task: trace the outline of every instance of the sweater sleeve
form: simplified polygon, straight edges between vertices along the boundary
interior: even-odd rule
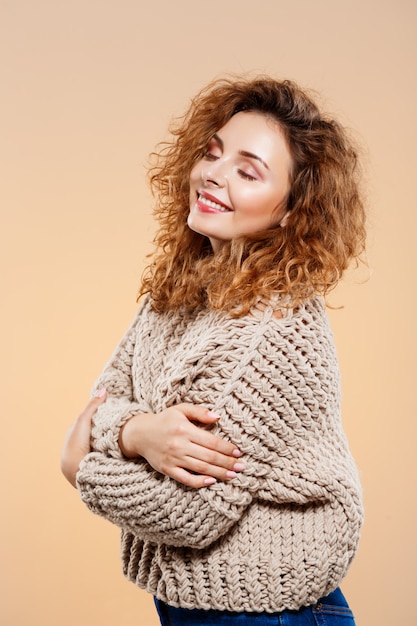
[[[94,450],[119,459],[123,458],[118,443],[119,433],[122,426],[129,418],[136,414],[149,412],[150,408],[142,396],[141,389],[134,390],[132,371],[133,357],[136,343],[138,339],[138,327],[142,321],[144,309],[147,305],[145,303],[138,312],[124,336],[119,343],[105,367],[93,386],[92,395],[99,389],[104,387],[107,391],[107,398],[105,403],[100,406],[94,415],[91,438],[91,445]]]
[[[253,497],[248,492],[235,485],[221,483],[213,485],[212,489],[191,489],[157,472],[143,459],[126,459],[119,449],[118,440],[121,427],[133,414],[154,412],[143,398],[139,381],[135,381],[134,364],[135,352],[140,354],[136,344],[151,333],[161,341],[162,332],[149,322],[147,312],[142,317],[140,312],[117,347],[94,386],[93,393],[101,387],[106,387],[108,393],[106,402],[100,406],[94,417],[92,432],[92,452],[82,461],[77,477],[77,485],[82,499],[91,511],[107,519],[118,526],[152,542],[180,546],[186,545],[200,548],[208,545],[225,533],[237,521]],[[149,381],[144,381],[144,386],[149,386]],[[169,339],[165,338],[163,343],[169,343]],[[177,398],[179,402],[187,398]]]
[[[80,467],[77,480],[82,499],[92,511],[140,537],[156,543],[204,548],[227,532],[253,500],[268,502],[274,505],[317,506],[338,517],[337,527],[343,527],[354,545],[361,522],[360,491],[355,470],[339,422],[338,376],[334,352],[329,335],[305,316],[294,323],[270,324],[253,332],[253,327],[236,326],[236,340],[228,331],[200,364],[200,370],[182,401],[200,404],[210,404],[222,417],[214,433],[231,440],[244,452],[245,471],[229,483],[219,483],[203,489],[193,490],[153,471],[145,461],[113,458],[99,450],[86,456]]]
[[[82,461],[77,477],[77,485],[83,500],[92,512],[104,517],[121,528],[151,542],[177,546],[206,547],[226,532],[239,518],[252,499],[250,494],[231,484],[216,484],[209,488],[191,489],[155,471],[142,459],[129,460],[106,457],[102,453],[92,452]]]

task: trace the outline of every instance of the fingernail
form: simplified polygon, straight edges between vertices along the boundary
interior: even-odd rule
[[[104,388],[100,388],[96,393],[96,397],[101,398],[105,396],[106,392],[106,388],[102,387]]]
[[[241,451],[237,449],[234,449],[232,453],[234,457],[238,458],[239,457],[242,455]]]
[[[204,484],[207,485],[211,485],[217,482],[217,480],[215,478],[211,477],[212,478],[207,478],[204,480]]]
[[[219,415],[212,411],[208,411],[208,416],[218,419],[220,419],[220,415]]]
[[[227,471],[227,474],[226,474],[228,478],[235,478],[237,476],[236,472],[232,471]]]
[[[233,467],[234,470],[237,471],[241,471],[246,467],[241,463],[236,463]]]

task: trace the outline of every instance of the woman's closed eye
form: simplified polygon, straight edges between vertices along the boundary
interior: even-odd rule
[[[250,181],[254,181],[258,180],[258,178],[241,169],[238,169],[238,174],[243,178],[246,180]]]
[[[212,153],[214,152],[208,151],[204,154],[203,158],[207,160],[213,161],[219,158],[220,157],[216,155]]]

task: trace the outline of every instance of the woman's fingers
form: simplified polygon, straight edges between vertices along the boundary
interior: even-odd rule
[[[105,402],[106,396],[106,391],[103,387],[97,393],[89,402],[77,419],[70,430],[70,440],[73,445],[87,451],[86,453],[90,451],[90,443],[91,425],[92,419],[99,406]]]
[[[217,458],[221,461],[223,456],[237,458],[241,456],[241,453],[235,444],[224,439],[198,427],[195,427],[192,432],[192,436],[191,441],[209,451],[213,452],[213,459]]]
[[[223,476],[225,471],[242,471],[243,465],[238,458],[229,454],[224,454],[212,448],[191,442],[188,448],[187,453],[188,461],[193,460],[193,467],[189,467],[194,471],[197,471],[201,473],[210,473],[215,468],[219,468],[223,470]]]
[[[224,439],[198,427],[195,427],[192,432],[193,436],[192,441],[204,447],[224,455],[238,457],[242,454],[234,444]],[[181,404],[176,407],[191,421],[196,421],[207,424],[215,424],[220,418],[220,416],[204,407],[188,404]]]
[[[235,459],[230,461],[230,457],[216,457],[213,463],[194,457],[187,456],[185,466],[190,471],[200,475],[213,477],[219,480],[226,481],[234,479],[245,468],[244,464]]]
[[[164,410],[156,414],[139,414],[129,419],[120,431],[119,446],[127,458],[144,457],[154,469],[190,487],[199,488],[220,480],[225,481],[232,480],[243,467],[239,460],[241,453],[235,445],[201,427],[201,424],[212,425],[221,418],[207,408],[184,403]]]
[[[208,476],[227,481],[236,477],[237,473],[244,469],[244,464],[239,461],[240,452],[234,445],[189,423],[183,431],[169,441],[161,464],[161,472],[172,475],[172,468],[178,467],[201,475],[207,478]],[[219,451],[225,449],[225,453]]]
[[[80,415],[77,421],[79,420],[83,422],[86,421],[91,423],[92,418],[95,413],[100,405],[104,403],[106,399],[107,393],[105,388],[100,388],[96,393],[94,397],[90,399],[89,403],[87,405],[83,411]]]
[[[177,467],[172,472],[171,477],[178,482],[186,486],[196,489],[206,487],[217,482],[216,477],[193,474],[182,468]]]

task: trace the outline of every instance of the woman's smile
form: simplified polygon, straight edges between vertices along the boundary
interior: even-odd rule
[[[204,191],[200,190],[197,195],[197,200],[196,204],[198,209],[201,211],[211,213],[222,212],[220,213],[229,212],[233,210],[221,202],[213,196]]]

